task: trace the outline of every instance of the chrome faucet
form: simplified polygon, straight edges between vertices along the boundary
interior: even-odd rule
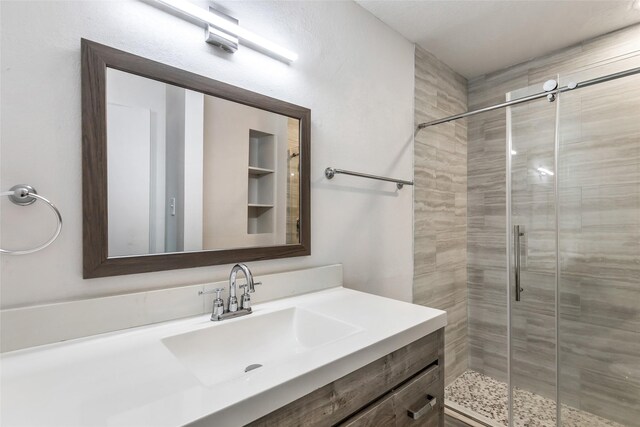
[[[207,292],[200,291],[199,294],[216,293],[211,320],[218,321],[250,314],[252,311],[250,294],[255,292],[255,285],[261,285],[261,282],[254,282],[252,274],[249,269],[245,264],[236,264],[231,271],[229,279],[229,295],[227,307],[225,311],[224,303],[220,295],[224,288],[218,288]],[[246,279],[246,284],[238,286],[245,289],[241,296],[240,307],[238,303],[236,279],[239,272],[243,273]]]
[[[248,267],[244,264],[236,264],[232,269],[230,274],[229,281],[229,291],[228,312],[234,312],[238,310],[238,301],[236,295],[236,280],[238,272],[242,271],[246,279],[248,288],[245,287],[245,292],[243,295],[243,300],[245,293],[248,297],[248,292],[255,292],[253,277]],[[246,308],[243,305],[242,308]]]

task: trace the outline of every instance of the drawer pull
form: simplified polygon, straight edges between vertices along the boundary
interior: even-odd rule
[[[406,410],[409,417],[415,420],[419,419],[419,418],[428,413],[431,409],[435,407],[437,400],[434,396],[428,395],[426,397],[427,401],[421,408],[415,411],[410,409]]]

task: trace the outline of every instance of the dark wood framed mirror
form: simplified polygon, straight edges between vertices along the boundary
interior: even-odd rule
[[[83,277],[90,278],[308,255],[311,251],[310,214],[310,109],[298,106],[83,39],[82,44]]]

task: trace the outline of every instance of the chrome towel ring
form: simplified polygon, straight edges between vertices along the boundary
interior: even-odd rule
[[[47,204],[55,214],[57,219],[57,226],[55,231],[51,238],[41,245],[31,249],[23,250],[10,250],[0,249],[0,253],[11,255],[22,255],[34,253],[47,247],[57,239],[61,231],[62,225],[62,217],[58,209],[47,199],[37,194],[36,190],[31,186],[23,184],[13,186],[9,191],[0,193],[0,196],[8,196],[13,203],[20,206],[27,206],[34,203],[37,199]]]

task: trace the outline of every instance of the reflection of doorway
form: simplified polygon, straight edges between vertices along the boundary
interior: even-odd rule
[[[288,244],[296,244],[300,242],[300,220],[299,215],[300,191],[299,187],[300,157],[299,132],[300,120],[289,118],[287,123],[288,129],[287,183],[286,242]]]
[[[299,243],[300,235],[299,202],[299,152],[289,152],[288,163],[288,178],[287,223],[287,244],[292,244]]]
[[[144,208],[149,221],[145,223],[137,222],[130,224],[136,226],[135,234],[141,233],[144,226],[148,235],[148,246],[145,250],[137,244],[134,252],[123,253],[111,244],[109,256],[117,256],[165,252],[165,175],[166,149],[165,145],[166,117],[166,85],[160,82],[108,68],[107,79],[108,138],[109,142],[108,153],[109,167],[121,164],[116,170],[112,169],[110,173],[122,174],[122,179],[117,180],[124,186],[108,185],[109,197],[128,199],[135,189],[139,195],[143,189],[148,195],[148,205],[142,206],[131,201],[127,206],[129,211],[132,218],[144,215],[139,209]],[[135,132],[128,131],[136,126],[135,122],[148,129],[148,136],[144,136],[143,150]],[[138,167],[145,171],[144,179],[134,179],[132,175]],[[119,139],[117,147],[111,147],[112,136]],[[136,111],[145,111],[145,118],[141,119]],[[113,230],[110,226],[109,231],[111,240]],[[124,211],[117,213],[124,215]]]
[[[166,164],[164,168],[166,172],[165,243],[165,252],[176,252],[202,250],[202,230],[203,152],[203,120],[204,96],[200,93],[173,86],[166,85]]]
[[[113,69],[107,69],[108,126],[108,154],[109,166],[118,165],[117,169],[109,169],[109,204],[120,206],[109,221],[110,256],[120,256],[196,250],[202,250],[203,122],[203,94]],[[113,233],[121,235],[119,243]]]

